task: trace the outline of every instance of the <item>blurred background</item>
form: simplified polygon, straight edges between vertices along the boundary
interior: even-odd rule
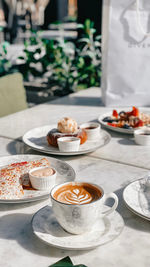
[[[95,86],[100,86],[101,70],[101,24],[102,0],[9,0],[0,0],[0,89],[7,93],[7,86],[12,93],[6,94],[12,99],[15,93],[15,84],[11,90],[13,75],[18,72],[22,79],[22,84],[20,84],[20,88],[24,87],[26,96],[28,107],[38,104],[84,89]]]
[[[94,26],[99,34],[101,33],[101,10],[102,0],[39,0],[0,0],[0,13],[1,41],[5,40],[11,43],[22,43],[25,39],[29,37],[29,30],[57,30],[59,22],[63,24],[65,30],[76,31],[77,29],[77,23],[84,23],[87,18],[94,22]],[[77,35],[72,33],[72,38],[75,38]],[[69,32],[68,35],[65,36],[69,38]],[[56,34],[54,31],[54,37]],[[52,33],[50,35],[52,38]]]

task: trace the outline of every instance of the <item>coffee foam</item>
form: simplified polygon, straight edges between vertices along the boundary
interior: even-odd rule
[[[56,200],[63,203],[70,204],[78,205],[87,204],[92,202],[98,199],[102,196],[102,192],[96,187],[93,185],[91,185],[86,183],[82,183],[80,184],[76,183],[74,184],[70,184],[64,185],[55,191],[54,195],[53,196]]]

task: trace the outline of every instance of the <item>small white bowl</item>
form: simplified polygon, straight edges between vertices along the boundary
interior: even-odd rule
[[[150,146],[150,129],[145,129],[147,128],[143,129],[135,130],[134,133],[135,142],[140,145],[146,146]]]
[[[38,190],[43,190],[48,191],[49,189],[49,192],[56,183],[56,177],[57,173],[55,169],[50,167],[36,167],[38,168],[34,168],[29,171],[29,176],[32,187]],[[48,175],[48,176],[41,173],[42,172],[45,170],[49,169],[49,168],[53,170],[53,174],[52,175]],[[34,172],[37,172],[37,174],[34,174]],[[38,177],[38,173],[39,171],[39,175]]]
[[[85,123],[81,125],[80,124],[80,128],[84,129],[86,131],[87,135],[87,139],[89,140],[93,140],[99,137],[100,136],[100,132],[101,126],[99,123],[92,122],[88,122],[86,123]]]
[[[60,137],[62,138],[58,138],[57,141],[59,149],[62,152],[66,152],[77,151],[79,150],[80,142],[80,138],[74,137]]]

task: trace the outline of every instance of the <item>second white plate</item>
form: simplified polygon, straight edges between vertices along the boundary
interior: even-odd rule
[[[123,196],[125,203],[129,209],[137,215],[145,219],[150,220],[150,186],[146,186],[146,179],[144,178],[142,178],[131,183],[124,189]]]
[[[132,129],[127,129],[123,128],[115,127],[108,125],[107,122],[105,122],[102,120],[106,117],[110,117],[112,116],[112,112],[110,112],[99,116],[98,119],[98,120],[101,124],[102,125],[108,129],[111,130],[122,133],[129,134],[133,134],[135,129],[131,128]]]
[[[46,126],[35,128],[29,131],[23,136],[23,140],[25,144],[38,151],[39,151],[50,154],[59,155],[78,155],[88,153],[94,151],[99,148],[104,146],[110,142],[111,138],[109,134],[105,131],[104,130],[100,130],[100,137],[97,139],[93,141],[87,141],[83,144],[80,147],[79,151],[71,152],[60,152],[58,148],[48,145],[47,139],[46,138],[47,134],[51,129],[56,128],[57,128],[57,125],[48,125]]]

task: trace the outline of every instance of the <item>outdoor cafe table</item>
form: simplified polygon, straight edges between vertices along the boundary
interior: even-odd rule
[[[142,177],[149,172],[150,164],[150,147],[139,146],[134,143],[133,136],[109,131],[112,138],[109,144],[91,153],[85,155],[71,156],[66,157],[60,156],[55,157],[70,164],[76,172],[76,180],[92,182],[102,186],[106,192],[115,192],[119,199],[119,204],[117,210],[123,218],[124,222],[124,228],[120,235],[112,241],[95,249],[82,251],[72,251],[56,248],[46,244],[35,236],[32,231],[31,222],[33,216],[39,209],[51,203],[49,199],[35,202],[18,204],[0,204],[0,267],[47,267],[53,263],[66,256],[70,256],[74,264],[84,264],[90,267],[114,267],[118,266],[125,267],[150,267],[150,222],[136,215],[127,209],[124,203],[122,195],[124,187],[129,183]],[[0,118],[0,156],[5,156],[19,154],[37,154],[42,155],[42,153],[33,150],[25,145],[22,141],[22,137],[24,133],[33,128],[55,123],[63,116],[69,116],[75,118],[79,124],[91,120],[96,121],[99,115],[107,112],[112,109],[103,107],[101,100],[100,90],[97,88],[92,88],[57,100],[40,105],[34,107],[8,116]],[[53,155],[46,155],[53,157]]]

